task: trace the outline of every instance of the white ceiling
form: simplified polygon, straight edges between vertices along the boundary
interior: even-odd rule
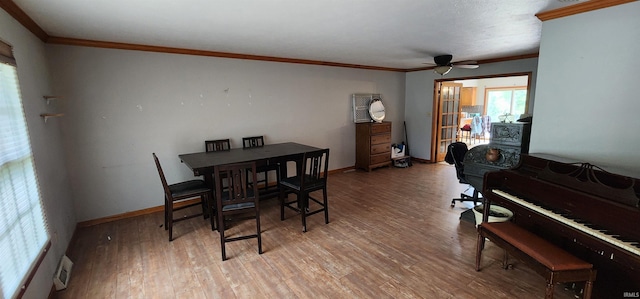
[[[577,3],[584,0],[369,0],[99,0],[12,0],[50,36],[244,54],[403,69],[426,67],[425,63],[432,63],[434,55],[449,54],[455,55],[453,61],[490,59],[537,53],[541,34],[541,22],[534,14]]]

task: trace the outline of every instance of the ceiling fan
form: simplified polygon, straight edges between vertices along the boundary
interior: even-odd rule
[[[449,72],[453,67],[459,68],[474,69],[479,67],[476,61],[466,60],[468,61],[463,61],[452,63],[453,56],[448,54],[444,55],[434,56],[434,61],[436,65],[434,68],[434,72],[443,76]]]

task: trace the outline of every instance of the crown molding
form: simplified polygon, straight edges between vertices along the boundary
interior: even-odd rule
[[[145,45],[126,43],[109,42],[70,38],[52,36],[48,38],[47,43],[80,46],[130,50],[154,52],[190,55],[227,58],[276,62],[303,64],[363,69],[399,72],[404,72],[404,69],[341,63],[290,58],[232,53],[191,49],[168,47]]]
[[[4,9],[5,11],[21,24],[35,35],[45,43],[50,36],[18,6],[14,2],[10,0],[0,0],[0,8]]]
[[[536,14],[536,17],[542,21],[546,21],[558,18],[560,18],[585,12],[591,11],[623,4],[638,1],[636,0],[593,0],[584,2],[548,11]]]

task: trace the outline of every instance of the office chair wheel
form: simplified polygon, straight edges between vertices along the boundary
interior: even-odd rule
[[[452,208],[455,207],[455,200],[452,200],[450,207]]]
[[[514,269],[514,265],[511,263],[507,263],[507,264],[502,266],[504,270],[512,270]]]

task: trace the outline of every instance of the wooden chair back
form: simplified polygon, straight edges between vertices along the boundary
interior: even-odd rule
[[[206,140],[205,143],[205,151],[208,152],[222,151],[226,151],[230,150],[231,146],[230,145],[230,139],[220,139],[218,140]]]
[[[163,186],[164,192],[166,197],[171,198],[171,193],[169,189],[169,186],[167,182],[166,178],[163,171],[158,158],[156,154],[154,153],[153,152],[153,156],[159,175]]]
[[[216,182],[216,199],[218,226],[218,231],[220,235],[222,261],[226,260],[226,254],[225,243],[252,238],[257,238],[258,242],[258,253],[262,254],[259,201],[259,196],[257,184],[248,184],[248,172],[250,172],[252,181],[256,181],[256,162],[250,162],[248,163],[239,163],[215,166],[214,169],[214,174],[216,178],[226,177],[228,185],[225,191],[219,182]],[[225,222],[228,218],[234,221],[249,219],[256,219],[256,232],[252,234],[248,235],[229,237],[225,236]],[[228,215],[235,215],[241,213],[240,217]]]
[[[329,148],[305,153],[302,163],[302,175],[299,175],[299,186],[301,190],[318,189],[326,186],[328,172],[329,154]]]
[[[246,137],[242,138],[243,142],[243,148],[261,147],[264,146],[264,137],[262,136],[254,136],[252,137]]]
[[[252,207],[254,202],[256,207],[258,197],[257,186],[253,186],[247,181],[247,172],[251,173],[248,177],[255,179],[256,163],[254,162],[250,162],[246,163],[239,163],[214,166],[214,173],[216,178],[227,178],[227,186],[223,187],[219,182],[216,182],[216,192],[218,209],[223,212],[230,210],[226,206],[240,205]]]

